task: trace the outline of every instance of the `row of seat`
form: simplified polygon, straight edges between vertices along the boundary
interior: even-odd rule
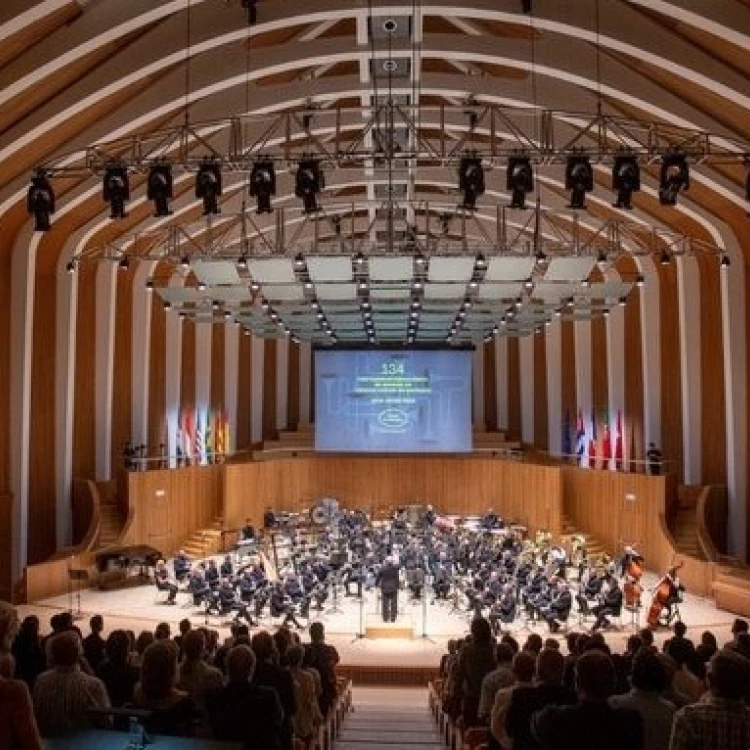
[[[317,736],[307,741],[295,739],[294,750],[333,750],[336,737],[340,734],[342,724],[347,714],[352,708],[352,682],[350,678],[341,677],[337,679],[337,697],[326,718],[319,728]]]
[[[446,746],[452,750],[487,750],[489,735],[488,727],[465,727],[461,718],[454,720],[442,709],[442,697],[443,681],[438,679],[428,683],[428,697],[429,707],[434,719],[438,726]]]

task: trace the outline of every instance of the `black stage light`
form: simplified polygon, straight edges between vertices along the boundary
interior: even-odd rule
[[[124,218],[126,215],[125,208],[125,204],[130,198],[130,191],[129,180],[126,166],[119,164],[113,164],[106,167],[103,179],[103,199],[110,204],[110,218]]]
[[[273,162],[269,160],[262,160],[254,163],[251,171],[249,191],[251,196],[255,197],[257,201],[257,214],[272,213],[271,201],[271,197],[276,195],[276,183],[275,170]]]
[[[632,194],[640,190],[640,170],[637,159],[634,155],[620,155],[615,158],[612,174],[612,184],[613,190],[617,191],[617,195],[615,207],[630,210],[632,209]]]
[[[565,188],[571,192],[570,199],[570,207],[574,209],[584,209],[586,206],[586,193],[592,191],[594,186],[593,177],[593,170],[588,157],[583,155],[568,157],[566,165],[565,176]]]
[[[530,159],[524,156],[513,156],[509,158],[506,176],[506,189],[511,192],[511,200],[510,207],[516,209],[524,209],[526,206],[526,195],[533,192],[534,188],[533,175],[533,171]]]
[[[690,184],[689,169],[686,154],[676,153],[665,154],[662,158],[659,187],[659,200],[662,205],[671,206],[676,205],[678,195],[680,191],[688,189]]]
[[[531,14],[532,10],[532,0],[521,0],[521,9],[524,14]]]
[[[318,160],[312,159],[303,159],[299,164],[296,175],[295,188],[295,195],[303,200],[303,210],[305,214],[310,214],[318,211],[317,197],[324,185],[323,181],[323,177]]]
[[[485,193],[485,183],[484,172],[480,158],[473,156],[464,156],[461,160],[459,170],[459,188],[463,194],[463,208],[472,211],[476,209],[476,199]]]
[[[200,165],[196,175],[195,186],[195,194],[197,198],[201,198],[203,202],[203,215],[215,215],[220,213],[218,202],[218,198],[222,195],[222,180],[221,167],[219,163],[211,159],[204,159]]]
[[[169,216],[172,212],[170,208],[170,201],[173,197],[173,184],[172,169],[170,164],[160,162],[152,165],[149,170],[147,185],[147,198],[154,203],[154,217],[160,218]]]
[[[55,211],[55,196],[51,185],[44,171],[39,168],[32,177],[27,194],[27,211],[34,217],[35,231],[49,231],[51,227],[50,217]]]
[[[257,0],[242,0],[242,7],[246,10],[247,14],[247,19],[248,25],[253,25],[257,23]]]

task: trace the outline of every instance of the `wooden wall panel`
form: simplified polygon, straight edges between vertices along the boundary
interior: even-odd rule
[[[166,418],[166,312],[160,297],[155,293],[151,293],[152,305],[149,374],[148,441],[150,456],[161,455],[160,445],[164,444],[166,454],[167,435]]]
[[[640,290],[636,287],[632,291],[625,309],[624,333],[625,337],[625,399],[623,419],[624,441],[624,451],[629,460],[630,471],[643,471],[646,450],[644,444],[644,396],[641,319]]]
[[[76,320],[75,383],[74,396],[73,453],[73,476],[93,477],[95,472],[95,411],[91,397],[94,392],[96,296],[95,281],[96,267],[82,263],[78,269],[78,296]],[[115,378],[114,401],[117,406],[118,400],[119,370],[127,367],[115,368]],[[126,315],[129,322],[130,314],[129,310],[117,312],[119,323]],[[127,358],[114,360],[130,365],[129,351]],[[122,447],[121,442],[116,460],[120,458]],[[124,397],[129,398],[129,387]],[[120,350],[120,354],[124,357],[124,352]]]
[[[494,341],[484,345],[484,376],[483,380],[484,384],[484,404],[485,410],[484,421],[487,430],[493,431],[498,429],[498,420],[497,387],[495,363],[495,345]]]
[[[701,398],[702,483],[727,484],[726,464],[726,426],[724,376],[724,354],[722,332],[720,277],[721,270],[715,258],[699,258],[700,274],[701,325]]]
[[[520,439],[521,433],[521,400],[520,379],[521,377],[520,368],[519,342],[518,338],[509,337],[507,349],[508,387],[508,436],[514,439]]]
[[[196,331],[194,323],[186,319],[182,323],[182,350],[180,396],[181,407],[187,408],[196,406],[196,378],[195,374],[196,354]]]
[[[299,418],[300,359],[300,349],[298,344],[290,341],[289,350],[289,360],[287,398],[287,424],[289,429],[293,430],[297,429]]]
[[[0,306],[0,341],[4,342],[0,347],[0,411],[4,414],[9,414],[10,408],[10,386],[11,378],[10,363],[11,359],[10,344],[11,339],[10,330],[11,305],[7,302]],[[10,421],[6,419],[0,425],[0,496],[9,491],[10,485]],[[11,252],[0,253],[0,298],[7,301],[11,300]],[[0,558],[0,567],[10,569],[10,563],[6,566],[3,554]],[[5,545],[9,555],[9,545]]]
[[[55,552],[56,546],[56,497],[57,493],[55,471],[55,367],[56,279],[54,274],[37,275],[35,281],[32,364],[31,377],[29,498],[33,498],[29,508],[29,523],[28,558],[31,563],[42,561]]]
[[[549,449],[548,399],[547,388],[547,378],[546,339],[543,333],[534,336],[534,441],[535,447],[545,451]],[[563,430],[560,424],[557,429]]]
[[[576,373],[575,350],[575,331],[573,322],[564,320],[561,324],[561,381],[560,386],[563,415],[568,409],[571,415],[571,420],[576,420],[577,414]]]
[[[526,463],[479,458],[314,457],[281,459],[226,466],[225,489],[225,518],[228,528],[238,526],[248,517],[259,523],[264,507],[271,506],[280,510],[299,510],[312,507],[323,497],[335,497],[346,508],[361,508],[377,514],[402,503],[431,503],[442,512],[470,515],[482,513],[492,506],[506,518],[515,520],[533,529],[545,527],[558,534],[561,527],[561,479],[558,469]]]
[[[264,440],[276,438],[276,401],[277,387],[276,376],[277,348],[275,339],[267,339],[264,343],[264,366],[262,432]]]
[[[12,530],[13,526],[12,509],[13,498],[11,494],[4,493],[0,493],[0,539],[5,540],[0,547],[0,600],[11,601],[12,597],[11,563],[12,547]]]
[[[224,408],[225,402],[224,398],[225,342],[225,326],[235,324],[231,323],[218,323],[213,326],[211,345],[210,399],[209,403],[212,408],[216,409],[220,409]]]
[[[235,450],[244,450],[250,447],[251,441],[251,347],[251,336],[243,333],[240,337],[239,346],[237,411],[237,421],[235,433]]]
[[[125,443],[132,439],[132,358],[133,346],[132,323],[132,300],[133,270],[125,272],[119,270],[116,279],[116,299],[113,391],[112,418],[112,469],[114,473],[123,467],[122,451]],[[89,477],[94,473],[78,471],[76,476]]]
[[[662,453],[669,470],[680,476],[682,472],[682,429],[680,361],[680,350],[677,276],[675,262],[667,265],[659,264],[661,331],[661,364],[662,382],[661,386],[662,420]]]

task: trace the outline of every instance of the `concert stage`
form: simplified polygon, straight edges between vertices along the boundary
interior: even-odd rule
[[[344,666],[390,670],[397,682],[399,669],[425,670],[436,668],[449,639],[467,634],[471,614],[455,607],[451,601],[434,603],[429,595],[425,604],[407,601],[407,593],[401,592],[399,599],[399,615],[395,626],[382,624],[375,591],[370,591],[362,604],[355,598],[340,596],[335,606],[330,598],[319,615],[312,609],[310,621],[319,620],[325,624],[328,641],[338,648]],[[81,624],[85,634],[88,627],[87,619],[94,614],[103,614],[107,631],[117,628],[153,630],[157,623],[167,621],[176,633],[178,621],[188,617],[195,627],[206,624],[205,614],[192,605],[192,597],[186,593],[179,593],[176,606],[163,605],[163,595],[150,585],[114,591],[88,589],[80,591]],[[690,637],[697,640],[704,629],[713,631],[721,643],[730,639],[730,628],[735,615],[717,608],[713,600],[688,593],[680,607],[682,619],[688,627]],[[33,613],[40,617],[45,632],[50,617],[56,612],[69,608],[69,598],[65,594],[18,607],[22,616]],[[626,638],[636,630],[629,613],[623,611],[621,625],[605,632],[607,639],[615,649],[624,649]],[[538,632],[544,639],[549,635],[546,623],[527,624],[518,618],[511,632],[521,641],[531,632]],[[229,634],[230,618],[209,615],[208,626],[225,636]],[[579,626],[578,613],[574,609],[568,622],[569,629],[580,631],[591,627],[592,617]],[[414,634],[411,638],[393,638],[387,630],[395,627],[406,629]],[[647,572],[643,580],[646,592],[656,583],[657,575]],[[274,628],[280,619],[271,620],[266,610],[260,628]],[[665,628],[655,633],[659,643],[670,633]],[[640,612],[640,626],[645,625],[646,610]],[[379,637],[357,637],[367,631]]]

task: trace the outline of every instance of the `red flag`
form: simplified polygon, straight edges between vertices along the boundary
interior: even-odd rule
[[[621,414],[621,412],[618,408],[616,426],[615,447],[615,451],[614,455],[615,459],[615,468],[620,471],[623,467],[623,440]]]
[[[590,468],[596,468],[597,447],[596,444],[597,441],[595,413],[592,408],[592,428],[591,437],[589,441],[589,451],[588,449],[589,465]]]
[[[612,451],[611,438],[608,421],[608,414],[605,418],[605,420],[602,437],[602,448],[603,468],[610,468],[610,461],[612,457]]]

